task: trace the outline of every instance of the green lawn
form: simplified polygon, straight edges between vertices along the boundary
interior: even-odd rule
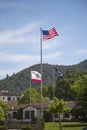
[[[83,130],[81,129],[87,126],[87,123],[71,122],[64,122],[62,123],[63,129],[64,130]],[[50,122],[46,122],[45,125],[45,130],[59,130],[59,123],[55,122],[57,123]]]

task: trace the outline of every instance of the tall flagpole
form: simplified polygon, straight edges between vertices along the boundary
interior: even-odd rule
[[[52,78],[53,82],[53,102],[55,97],[55,92],[54,79],[54,63],[53,65],[53,76],[52,74],[53,80]],[[53,114],[53,121],[55,124],[55,114]]]
[[[31,76],[30,77],[30,124],[31,122]],[[31,73],[29,74],[31,75]],[[30,72],[31,72],[31,71],[30,70]]]
[[[43,92],[42,87],[42,28],[40,28],[40,55],[41,67],[41,119],[43,119],[43,112],[42,99]]]
[[[54,101],[55,94],[54,83],[54,63],[53,66],[53,71],[52,76],[53,80],[52,78],[53,84],[53,99]]]

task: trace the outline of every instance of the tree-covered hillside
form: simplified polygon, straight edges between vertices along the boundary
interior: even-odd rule
[[[20,93],[25,90],[25,89],[30,87],[30,82],[31,70],[34,70],[40,72],[40,64],[35,64],[37,65],[34,65],[21,71],[18,73],[14,74],[11,76],[10,76],[7,74],[6,78],[2,80],[0,80],[0,90],[8,90],[10,92],[16,93]],[[78,64],[74,65],[67,66],[61,65],[54,65],[54,66],[50,64],[44,64],[42,65],[43,83],[44,86],[52,87],[53,81],[53,74],[54,70],[53,67],[57,67],[56,68],[61,71],[66,75],[67,70],[68,71],[72,71],[80,73],[79,74],[83,73],[87,73],[87,60],[84,61]],[[32,86],[38,87],[41,85],[39,84],[32,83]],[[54,74],[54,83],[55,85],[56,78]]]

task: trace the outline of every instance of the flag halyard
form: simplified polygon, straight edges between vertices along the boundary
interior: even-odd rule
[[[60,36],[59,35],[56,30],[57,29],[53,28],[49,30],[42,30],[42,40],[48,40],[56,36]]]

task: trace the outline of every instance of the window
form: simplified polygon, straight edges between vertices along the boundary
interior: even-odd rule
[[[13,97],[13,101],[15,101],[15,97]]]
[[[58,118],[59,116],[58,112],[56,115],[55,113],[55,118]]]
[[[64,118],[69,118],[69,114],[67,113],[65,113],[64,116]]]
[[[26,111],[25,112],[25,119],[29,119],[30,117],[30,112],[31,112],[31,118],[34,118],[34,111],[30,110],[32,111]]]
[[[21,98],[17,97],[17,101]]]
[[[29,119],[29,111],[25,111],[25,119]]]
[[[34,111],[31,111],[31,117],[33,120],[34,116]]]
[[[13,118],[17,118],[17,112],[13,112]]]
[[[4,96],[3,98],[3,102],[5,100]]]
[[[11,101],[11,97],[8,97],[8,101]]]

